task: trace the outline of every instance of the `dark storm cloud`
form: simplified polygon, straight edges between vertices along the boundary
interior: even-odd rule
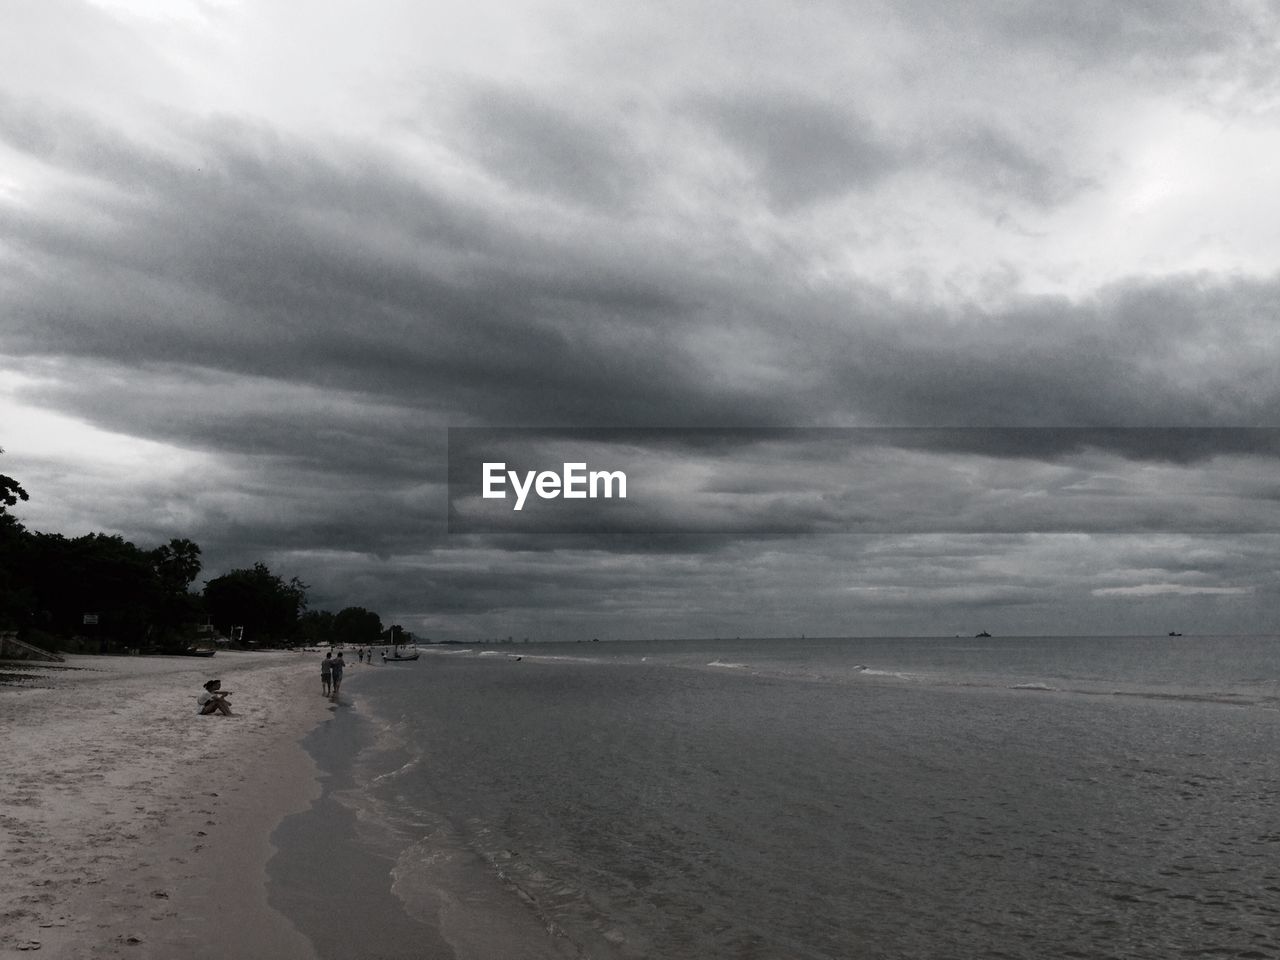
[[[1277,529],[1276,484],[1266,478],[1280,450],[1280,430],[942,429],[828,430],[721,431],[728,444],[714,446],[701,442],[707,431],[694,431],[694,445],[679,444],[680,431],[671,431],[671,442],[650,431],[619,431],[611,440],[592,430],[576,443],[568,431],[450,431],[450,530],[454,532],[714,532],[743,535],[751,533],[1122,531],[1252,532]],[[530,488],[517,494],[516,486],[538,471],[555,476],[576,462],[579,500],[560,497],[558,482],[550,500]],[[611,484],[604,497],[594,496],[593,470],[626,474],[625,500]]]
[[[194,362],[211,368],[348,389],[453,398],[458,412],[509,419],[516,410],[554,422],[582,418],[591,409],[605,422],[622,416],[613,399],[644,376],[658,397],[697,377],[698,371],[662,334],[702,293],[675,263],[660,278],[636,276],[625,268],[626,249],[611,256],[499,223],[479,210],[450,202],[360,154],[336,164],[246,131],[203,130],[199,166],[146,157],[159,170],[125,200],[107,191],[79,198],[100,225],[5,210],[5,225],[33,270],[13,292],[15,321],[5,345],[14,352],[95,355],[124,362]],[[56,132],[72,168],[104,175],[115,170],[72,128]],[[76,273],[75,284],[48,283],[49,266]],[[635,363],[639,354],[661,360],[655,373]],[[677,400],[656,403],[659,416],[675,414]],[[730,389],[724,409],[740,401]],[[132,173],[118,185],[136,186]],[[29,147],[31,136],[10,140]],[[128,153],[119,143],[109,153]]]
[[[518,630],[527,632],[536,618],[554,615],[569,622],[589,622],[600,636],[641,636],[659,619],[666,619],[668,635],[693,596],[705,591],[707,600],[725,596],[732,582],[747,575],[740,564],[761,549],[777,550],[778,568],[759,567],[749,576],[763,588],[769,578],[785,574],[784,557],[810,552],[792,538],[755,537],[748,541],[699,536],[450,536],[446,540],[424,541],[417,551],[380,562],[364,556],[299,552],[278,555],[282,564],[316,571],[312,593],[316,607],[334,602],[326,598],[350,596],[352,578],[363,577],[362,594],[379,610],[401,610],[417,622],[446,624],[453,635],[505,636]],[[405,598],[414,598],[418,606],[405,610]]]
[[[1180,70],[1195,69],[1198,56],[1236,54],[1257,50],[1260,55],[1278,25],[1274,4],[1231,0],[1210,5],[1192,0],[1093,0],[1062,4],[1048,4],[1026,0],[995,4],[974,0],[958,2],[914,0],[895,6],[895,12],[919,26],[942,23],[959,36],[988,37],[991,44],[1003,43],[1013,48],[1047,51],[1083,64],[1118,63]]]
[[[828,396],[856,395],[863,413],[882,423],[942,425],[1151,426],[1276,424],[1280,419],[1280,388],[1267,371],[1277,358],[1277,345],[1265,319],[1280,301],[1280,284],[1275,277],[1259,280],[1175,277],[1118,283],[1078,302],[1055,297],[1029,298],[988,314],[966,309],[920,310],[907,324],[879,325],[853,336],[834,322],[821,334],[832,351],[822,388]]]
[[[1049,622],[1067,630],[1150,629],[1141,593],[1094,593],[1100,590],[1171,584],[1186,592],[1161,594],[1175,605],[1180,625],[1226,622],[1242,603],[1252,608],[1265,588],[1259,570],[1276,548],[1276,536],[1216,538],[1144,537],[930,536],[906,537],[768,538],[700,556],[625,550],[629,537],[596,549],[561,539],[555,552],[522,549],[519,542],[468,538],[442,552],[416,558],[416,566],[378,565],[350,568],[374,571],[367,588],[385,610],[395,609],[396,597],[419,595],[424,600],[420,623],[427,634],[480,637],[533,635],[535,639],[704,635],[781,636],[824,630],[830,635],[873,634],[885,628],[934,634],[992,628],[1005,633]],[[346,569],[340,561],[318,583],[340,597]],[[1079,604],[1068,624],[1058,619],[1064,604]],[[1173,565],[1194,555],[1201,567],[1189,571]]]
[[[957,427],[664,427],[555,427],[551,428],[505,427],[456,428],[449,432],[450,480],[459,482],[478,471],[482,462],[505,454],[546,460],[583,458],[597,448],[612,456],[637,457],[657,454],[687,456],[696,460],[724,460],[740,453],[800,466],[841,461],[853,450],[879,448],[940,453],[971,453],[989,457],[1054,461],[1094,450],[1134,460],[1190,464],[1226,455],[1280,458],[1280,427],[1100,427],[1066,426],[1015,427],[991,425]],[[748,489],[748,477],[736,489]]]
[[[872,185],[894,172],[898,151],[863,118],[808,97],[779,93],[765,96],[740,96],[707,102],[700,108],[722,135],[739,150],[756,171],[772,202],[783,210]]]
[[[749,562],[743,566],[743,552],[703,554],[692,559],[686,551],[657,553],[619,549],[587,549],[564,546],[555,553],[475,546],[452,549],[415,580],[407,570],[391,576],[401,581],[390,588],[391,594],[417,589],[442,606],[446,614],[481,620],[494,613],[513,627],[501,630],[502,635],[543,614],[571,612],[571,618],[595,621],[603,635],[606,628],[633,636],[658,620],[674,622],[696,596],[719,616],[728,583],[749,582],[760,591],[786,590],[775,581],[783,566],[781,560],[795,551],[795,541],[777,541],[779,568]]]
[[[190,535],[205,547],[205,577],[260,559],[311,584],[314,607],[362,604],[433,635],[600,637],[670,635],[1150,629],[1151,602],[1176,615],[1159,630],[1273,622],[1276,537],[1173,536],[1167,530],[1268,529],[1280,499],[1272,440],[1234,428],[1280,424],[1274,325],[1280,278],[1230,274],[1265,262],[1265,230],[1232,205],[1231,174],[1248,183],[1256,165],[1197,144],[1206,100],[1251,113],[1231,142],[1266,146],[1260,89],[1275,84],[1275,4],[1128,1],[1072,4],[919,0],[884,6],[820,5],[783,13],[768,3],[702,11],[602,5],[560,22],[537,4],[500,19],[383,8],[343,24],[240,5],[164,24],[59,1],[34,5],[3,47],[12,63],[0,95],[0,155],[18,160],[0,176],[0,367],[13,376],[0,397],[57,435],[12,473],[28,484],[41,529],[117,529],[147,545]],[[507,425],[772,428],[748,440],[716,430],[677,438],[651,430],[620,444],[658,495],[623,534],[448,535],[444,428]],[[863,445],[798,442],[785,428],[819,425],[904,426]],[[918,534],[783,536],[760,531],[868,530],[896,515]],[[653,520],[682,522],[707,511],[721,535],[656,534]]]
[[[1046,210],[1067,201],[1096,184],[1091,177],[1074,170],[1066,158],[1038,153],[1007,132],[1002,131],[981,120],[975,120],[948,133],[935,132],[928,141],[918,144],[913,151],[920,163],[932,166],[973,187],[983,195],[1002,199],[1009,198]]]
[[[1224,456],[1242,456],[1280,459],[1280,429],[1251,427],[1142,427],[1120,428],[1078,427],[1004,428],[972,427],[955,429],[891,429],[869,432],[870,437],[883,436],[883,442],[899,448],[941,452],[970,453],[997,458],[1059,461],[1092,450],[1116,455],[1129,460],[1189,465]]]
[[[44,405],[119,431],[216,453],[244,475],[218,478],[219,494],[176,516],[156,514],[145,499],[123,503],[113,522],[152,542],[193,534],[213,563],[242,564],[260,556],[336,598],[358,580],[383,610],[414,596],[454,609],[578,610],[606,619],[605,583],[636,610],[670,608],[669,624],[725,624],[740,612],[693,594],[806,593],[824,561],[769,550],[759,538],[656,537],[647,516],[629,537],[595,538],[596,551],[551,535],[488,540],[474,569],[455,572],[456,541],[444,538],[443,427],[471,424],[788,426],[839,423],[946,426],[1250,425],[1280,420],[1272,317],[1277,281],[1185,277],[1120,283],[1082,300],[1029,297],[995,309],[906,303],[866,285],[832,290],[796,279],[789,265],[736,250],[707,252],[671,239],[658,245],[627,221],[562,224],[549,209],[532,219],[449,195],[361,147],[334,143],[314,147],[228,121],[190,126],[167,154],[84,120],[9,102],[4,129],[8,142],[79,178],[56,206],[0,210],[10,247],[3,348],[29,362],[59,357],[77,376],[23,389]],[[764,464],[710,486],[732,530],[848,530],[850,519],[876,520],[877,497],[919,491],[919,530],[957,516],[971,529],[1061,529],[1061,516],[1029,502],[1018,515],[964,513],[917,477],[888,473],[857,497],[821,474],[815,489],[836,497],[751,498],[797,480],[808,454],[782,443]],[[980,432],[897,443],[909,452],[1039,463],[1100,451],[1123,460],[1191,465],[1260,451],[1229,431],[1207,431],[1189,446],[1121,433],[1082,438],[1048,430],[1013,438]],[[1016,574],[977,577],[957,558],[931,595],[911,594],[920,567],[894,566],[857,607],[885,611],[976,604],[1033,607],[1041,587]],[[675,466],[724,441],[704,435],[677,446],[646,440],[645,455]],[[850,600],[834,586],[818,608],[833,623]],[[778,627],[740,632],[777,632],[805,603],[778,598]],[[1205,498],[1186,495],[1185,516],[1206,524]],[[788,571],[741,572],[767,554]],[[537,557],[538,574],[503,559],[512,553]],[[1100,512],[1091,530],[1112,529],[1117,514]],[[1164,514],[1148,518],[1152,529],[1170,529]]]
[[[590,119],[570,104],[550,103],[521,90],[487,86],[470,91],[458,111],[456,127],[464,150],[517,189],[546,193],[568,204],[614,208],[628,205],[645,180],[645,170],[625,132],[613,123]]]
[[[387,482],[402,483],[418,479],[443,481],[443,437],[434,413],[414,406],[412,397],[396,399],[394,405],[378,394],[286,383],[191,365],[132,365],[82,358],[52,364],[27,361],[24,372],[45,375],[23,392],[26,398],[44,408],[75,414],[91,412],[95,423],[117,433],[138,435],[212,453],[269,458],[281,466],[339,477],[375,476]]]
[[[764,258],[697,272],[679,243],[658,250],[612,223],[561,235],[553,222],[524,223],[445,196],[363,151],[335,146],[323,152],[223,122],[193,131],[194,161],[166,157],[67,121],[32,116],[9,104],[11,143],[40,146],[44,158],[102,178],[98,189],[80,188],[70,210],[35,212],[9,206],[0,215],[19,256],[9,282],[5,347],[12,354],[96,357],[124,365],[181,365],[359,395],[406,409],[395,431],[412,428],[414,410],[430,411],[432,429],[445,423],[798,425],[847,421],[941,425],[1244,425],[1277,421],[1280,391],[1271,375],[1277,350],[1264,322],[1277,301],[1277,281],[1174,279],[1119,284],[1086,301],[1031,297],[995,312],[900,303],[865,286],[836,296],[797,282]],[[745,350],[769,372],[764,379],[728,376]],[[219,402],[201,427],[236,436],[237,414],[219,426]],[[723,351],[689,349],[705,333],[725,331]],[[251,441],[271,428],[246,426]]]
[[[892,176],[933,171],[968,187],[983,197],[1016,200],[1042,209],[1064,203],[1095,183],[1091,177],[1074,169],[1070,159],[1024,142],[980,115],[949,118],[945,123],[905,124],[898,131],[883,130],[848,108],[803,95],[779,93],[705,99],[694,109],[747,161],[774,206],[784,212],[856,191],[870,190]]]

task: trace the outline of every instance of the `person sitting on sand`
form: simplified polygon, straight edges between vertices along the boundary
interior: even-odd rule
[[[326,653],[320,668],[322,684],[322,695],[328,696],[331,691],[331,686],[332,652]]]
[[[336,699],[338,695],[345,663],[341,650],[331,665],[332,685],[332,697]]]
[[[226,716],[234,716],[225,698],[231,695],[230,691],[220,691],[220,680],[209,680],[204,685],[205,692],[199,695],[197,699],[198,705],[198,714],[203,715],[209,715],[216,713]]]

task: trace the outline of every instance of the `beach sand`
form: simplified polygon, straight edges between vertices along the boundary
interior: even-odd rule
[[[266,901],[266,864],[272,853],[271,832],[284,816],[307,808],[319,792],[314,764],[298,741],[329,715],[330,703],[321,696],[313,658],[294,653],[222,653],[211,659],[72,656],[64,665],[0,664],[0,674],[29,672],[31,677],[0,685],[0,863],[0,958],[33,957],[81,958],[270,957],[288,960],[315,960],[308,940]],[[194,700],[207,678],[219,678],[229,691],[237,717],[198,716]]]

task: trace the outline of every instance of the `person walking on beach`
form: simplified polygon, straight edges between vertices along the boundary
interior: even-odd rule
[[[345,664],[341,650],[331,664],[332,690],[331,698],[336,699],[338,695]]]
[[[331,692],[332,654],[327,652],[321,664],[322,695],[328,696]]]

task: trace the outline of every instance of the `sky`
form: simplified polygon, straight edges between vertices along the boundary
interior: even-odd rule
[[[1240,442],[1235,428],[1280,428],[1276,307],[1280,274],[1280,5],[1262,0],[1153,0],[648,3],[517,0],[489,3],[161,0],[0,0],[0,448],[0,467],[31,494],[14,512],[38,531],[118,533],[145,547],[188,536],[203,547],[203,580],[258,561],[309,584],[313,609],[361,605],[432,639],[844,635],[1274,633],[1280,608],[1280,486],[1275,442]],[[603,450],[648,478],[628,526],[591,532],[450,532],[449,428],[622,429]],[[938,428],[930,441],[875,445],[874,454],[747,438],[751,430]],[[748,431],[712,458],[658,428],[731,428]],[[1062,428],[1126,428],[1119,441],[1058,443]]]

